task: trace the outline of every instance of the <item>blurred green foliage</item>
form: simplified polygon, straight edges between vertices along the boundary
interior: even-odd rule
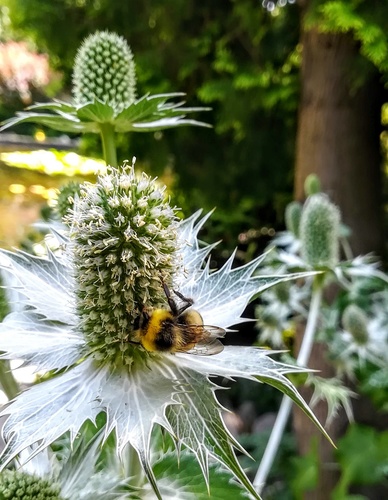
[[[298,96],[298,73],[301,53],[298,47],[298,12],[295,5],[283,10],[275,18],[253,0],[202,3],[174,0],[167,5],[160,0],[149,4],[145,2],[126,2],[55,0],[7,0],[14,36],[31,38],[39,49],[48,52],[55,69],[63,72],[63,94],[69,94],[74,56],[83,38],[97,29],[115,31],[127,39],[134,53],[138,80],[138,94],[179,91],[187,92],[187,105],[211,105],[212,111],[197,117],[214,125],[214,130],[202,130],[191,127],[152,134],[134,134],[118,137],[119,160],[137,156],[139,166],[153,175],[171,175],[174,181],[174,201],[186,215],[201,207],[207,210],[217,207],[215,230],[217,239],[222,238],[234,248],[238,232],[259,225],[280,225],[284,207],[292,195],[292,167]],[[95,155],[101,149],[95,138],[87,136],[82,145],[82,152]]]

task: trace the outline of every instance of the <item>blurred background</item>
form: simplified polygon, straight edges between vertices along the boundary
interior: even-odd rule
[[[96,30],[113,30],[130,42],[136,65],[139,95],[185,91],[187,106],[210,106],[211,110],[196,117],[213,125],[212,129],[186,127],[150,134],[126,134],[118,137],[119,161],[137,156],[137,166],[151,175],[156,175],[168,186],[172,200],[186,217],[201,207],[206,211],[217,207],[203,237],[209,241],[223,240],[222,248],[214,258],[221,263],[237,245],[240,262],[256,256],[284,226],[284,209],[292,199],[304,201],[304,181],[311,172],[319,175],[323,191],[340,207],[344,223],[351,229],[350,242],[355,255],[373,252],[382,259],[386,257],[388,138],[386,127],[388,120],[388,4],[379,0],[276,0],[207,0],[136,0],[3,0],[0,10],[0,122],[35,102],[71,99],[72,69],[75,54],[83,38]],[[97,135],[67,136],[27,123],[0,134],[0,243],[2,247],[22,246],[39,252],[40,239],[29,226],[42,217],[54,201],[57,189],[71,180],[92,180],[100,164],[101,148]],[[236,420],[229,423],[259,461],[280,397],[268,388],[260,388],[260,400],[253,396],[249,383],[231,391],[225,403],[234,408]],[[309,494],[303,485],[314,457],[292,462],[298,442],[291,431],[286,437],[265,498],[331,498],[330,492],[312,488]],[[364,406],[365,422],[380,429],[388,428],[388,418],[369,423],[375,409]],[[245,342],[254,342],[258,332],[251,329]],[[365,498],[385,498],[370,489]]]

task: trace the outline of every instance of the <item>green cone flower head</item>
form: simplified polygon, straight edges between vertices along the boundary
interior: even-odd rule
[[[7,470],[0,474],[0,500],[64,500],[60,495],[60,489],[58,485],[53,484],[49,481],[38,477],[32,476],[24,472]]]
[[[73,207],[75,198],[79,195],[80,187],[80,183],[76,182],[71,182],[61,187],[58,195],[56,209],[58,214],[61,218],[68,214],[68,213]]]
[[[302,212],[302,204],[296,201],[293,201],[287,205],[285,212],[285,223],[287,230],[293,234],[297,239],[299,236],[300,221]]]
[[[94,423],[102,412],[104,421],[103,440],[113,433],[116,451],[122,458],[130,446],[135,450],[142,466],[138,474],[140,488],[149,484],[158,499],[167,498],[159,489],[150,446],[153,429],[157,424],[172,436],[179,452],[185,448],[193,453],[208,484],[209,466],[213,458],[226,466],[253,498],[260,498],[240,466],[233,450],[241,448],[227,430],[222,419],[222,408],[215,397],[215,386],[209,377],[246,378],[271,384],[287,394],[322,428],[287,377],[287,373],[304,371],[299,367],[280,363],[270,358],[271,350],[245,346],[222,346],[218,338],[227,332],[230,327],[246,320],[242,315],[249,300],[272,286],[287,280],[310,276],[311,272],[290,274],[254,274],[266,255],[260,256],[243,266],[234,266],[234,253],[218,271],[211,270],[209,255],[215,245],[199,243],[198,233],[208,216],[199,219],[200,211],[183,221],[177,221],[174,210],[166,199],[164,188],[144,174],[137,176],[133,166],[125,165],[119,169],[111,168],[97,179],[96,184],[83,184],[73,207],[65,218],[68,227],[54,232],[62,247],[42,258],[20,252],[0,251],[0,270],[13,278],[19,297],[17,310],[9,313],[0,325],[0,350],[2,359],[22,359],[39,371],[53,371],[53,376],[21,393],[0,414],[8,416],[2,430],[6,445],[0,459],[0,467],[4,467],[30,445],[37,454],[69,430],[73,442],[87,420]],[[138,324],[148,313],[148,334],[156,335],[162,327],[173,335],[178,327],[183,339],[194,331],[204,333],[204,342],[178,344],[177,350],[147,349]],[[186,323],[182,315],[182,305],[188,309],[193,302],[195,323]],[[175,498],[186,498],[184,491],[179,491]],[[208,352],[215,341],[217,346],[216,352]],[[149,498],[140,491],[138,498]],[[77,498],[61,491],[64,497]],[[171,291],[170,298],[163,285]]]
[[[76,104],[80,105],[92,102],[96,99],[110,105],[116,110],[120,110],[135,102],[135,88],[136,84],[135,67],[132,53],[125,39],[114,33],[104,32],[96,32],[85,39],[76,56],[73,75],[73,93]]]
[[[319,177],[316,174],[312,173],[307,176],[304,183],[304,187],[305,195],[308,196],[321,192],[321,185]]]
[[[347,306],[343,313],[342,319],[342,323],[345,330],[349,332],[353,337],[355,342],[361,345],[366,344],[368,341],[369,336],[368,331],[368,319],[365,313],[361,308],[354,304],[349,304],[351,305]]]
[[[177,220],[174,211],[165,199],[165,186],[161,187],[144,173],[137,179],[133,166],[125,165],[120,171],[112,169],[98,178],[96,184],[84,184],[81,188],[76,209],[65,219],[71,227],[70,235],[73,241],[74,263],[75,264],[79,315],[81,322],[80,327],[96,357],[114,359],[116,354],[127,363],[131,365],[133,346],[128,341],[131,327],[142,312],[143,306],[156,307],[166,303],[162,283],[170,284],[170,278],[180,265],[175,252],[177,245]]]
[[[326,195],[318,193],[308,198],[303,209],[300,224],[301,254],[303,258],[308,265],[316,269],[323,268],[334,268],[339,259],[339,241],[340,213],[337,207],[330,201]]]

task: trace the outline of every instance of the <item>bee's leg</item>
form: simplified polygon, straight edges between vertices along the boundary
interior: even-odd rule
[[[179,314],[179,310],[176,303],[175,302],[172,297],[169,289],[167,285],[163,282],[162,283],[162,284],[168,303],[172,313],[173,313],[174,316],[178,316]]]
[[[174,289],[174,293],[185,303],[178,311],[178,315],[180,315],[187,309],[191,306],[192,306],[194,302],[193,299],[185,297],[179,292],[175,290]]]

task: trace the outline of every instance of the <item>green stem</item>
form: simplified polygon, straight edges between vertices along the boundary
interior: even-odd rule
[[[130,482],[131,486],[139,488],[142,487],[145,482],[145,476],[138,454],[136,450],[132,445],[128,444],[127,459],[125,462],[125,467],[126,477],[130,478]]]
[[[10,400],[17,396],[20,392],[20,388],[18,384],[14,378],[11,370],[8,361],[2,360],[0,362],[0,384],[5,393],[9,400]]]
[[[288,396],[283,396],[277,417],[259,467],[254,480],[253,485],[260,494],[264,487],[270,470],[274,460],[290,414],[292,406],[292,401]],[[314,280],[310,307],[305,330],[300,350],[296,362],[299,366],[305,366],[308,362],[310,356],[319,315],[323,288],[323,282],[322,275],[317,275]]]
[[[109,165],[113,167],[117,167],[117,155],[116,150],[115,137],[114,126],[109,123],[100,123],[100,132],[102,141],[103,149],[103,153],[104,159],[107,165]]]

